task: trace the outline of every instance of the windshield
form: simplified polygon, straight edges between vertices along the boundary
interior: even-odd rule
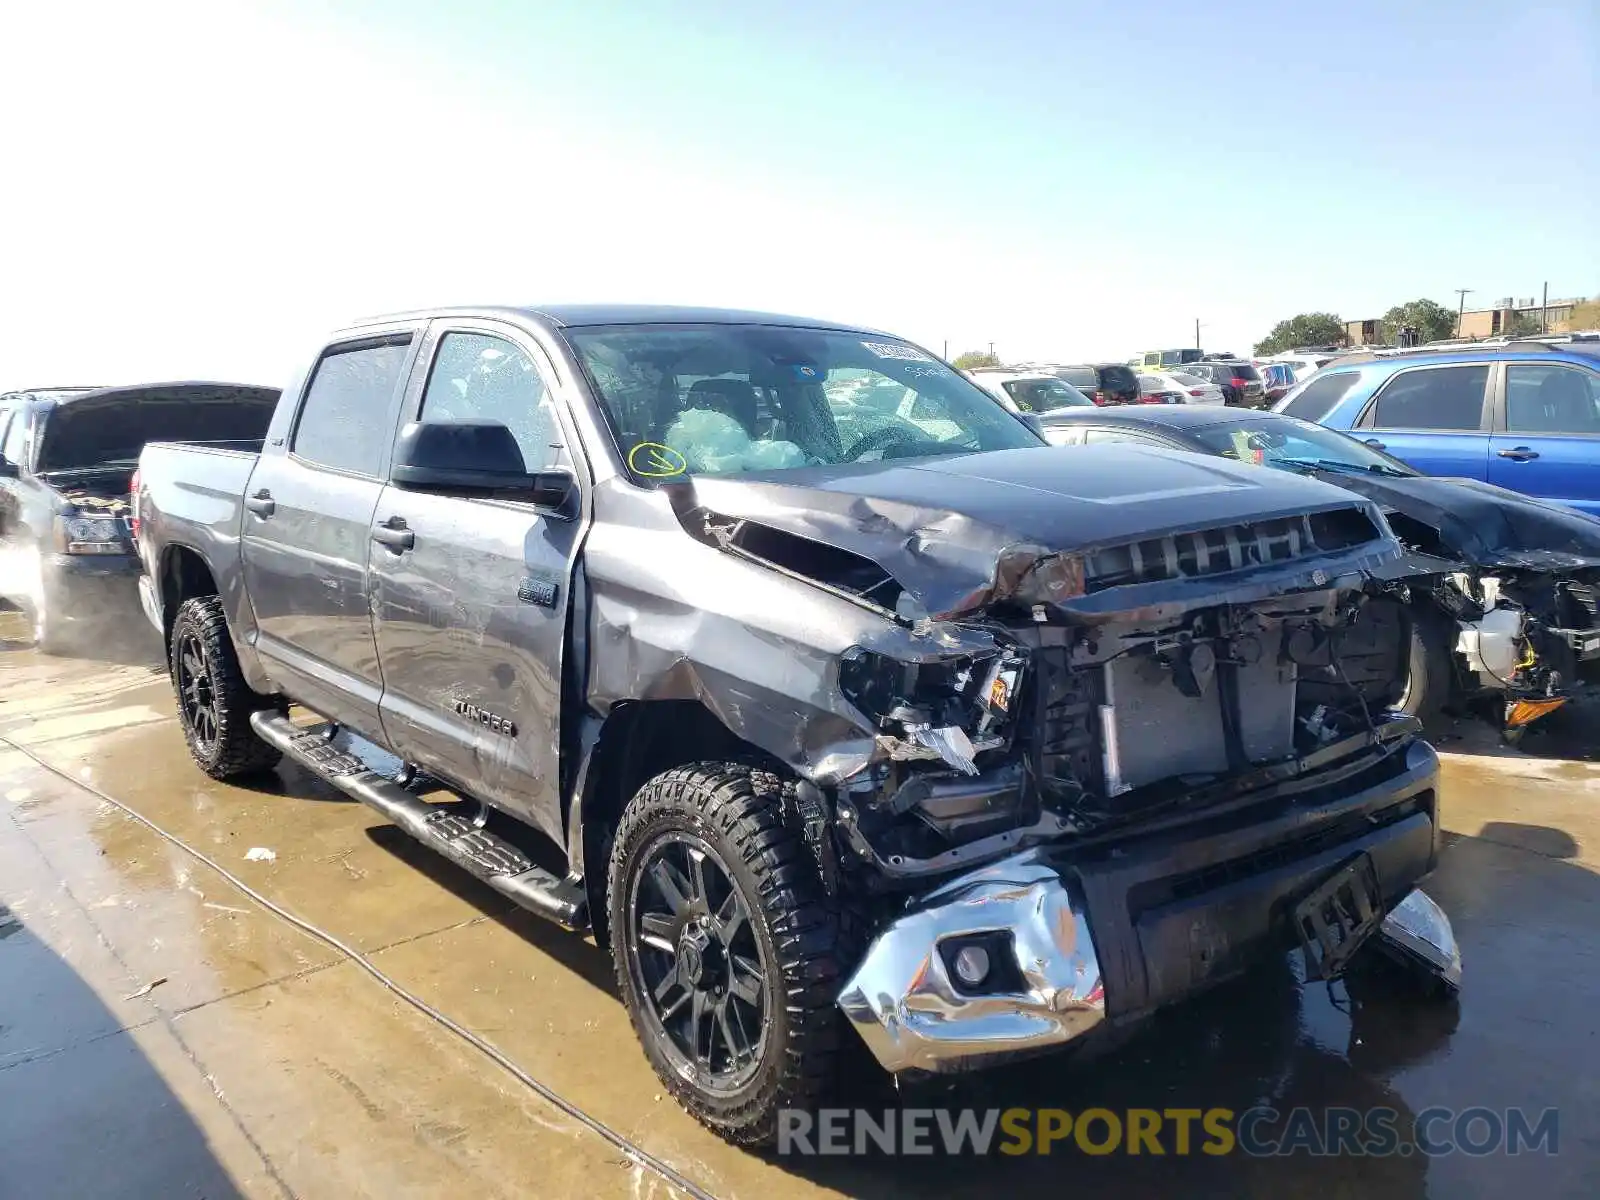
[[[1190,435],[1217,454],[1250,463],[1291,468],[1312,466],[1334,469],[1374,470],[1384,473],[1412,475],[1417,474],[1402,463],[1353,438],[1297,418],[1278,415],[1245,422],[1208,425],[1192,429]]]
[[[889,338],[807,328],[731,325],[637,325],[572,329],[565,332],[591,377],[619,449],[636,477],[719,475],[1039,446],[1042,441],[993,396],[919,349]]]
[[[1093,408],[1093,403],[1076,388],[1056,379],[1023,379],[1003,382],[1002,386],[1021,410],[1027,412],[1042,413],[1065,407],[1087,406]]]
[[[1074,367],[1070,366],[1055,369],[1054,374],[1076,388],[1086,388],[1095,389],[1099,384],[1098,374],[1093,367]]]

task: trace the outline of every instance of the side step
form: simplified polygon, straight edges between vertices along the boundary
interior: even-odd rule
[[[377,810],[415,839],[456,863],[517,904],[576,933],[588,930],[586,894],[580,882],[559,877],[532,862],[521,849],[483,828],[453,805],[427,803],[329,737],[332,726],[299,727],[278,711],[264,710],[252,714],[251,724],[258,736],[333,786]]]

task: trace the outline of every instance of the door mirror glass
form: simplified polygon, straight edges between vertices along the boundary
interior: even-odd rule
[[[18,478],[20,474],[19,467],[0,455],[0,478]]]
[[[1022,412],[1015,414],[1018,419],[1042,440],[1046,438],[1044,425],[1037,414],[1033,412]]]

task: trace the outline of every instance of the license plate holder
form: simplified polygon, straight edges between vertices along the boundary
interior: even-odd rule
[[[1370,855],[1363,852],[1339,867],[1293,907],[1292,917],[1296,933],[1304,953],[1307,978],[1313,980],[1332,980],[1342,974],[1353,956],[1380,927],[1384,916],[1381,905],[1378,876]]]

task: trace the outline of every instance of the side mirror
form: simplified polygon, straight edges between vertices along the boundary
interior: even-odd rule
[[[391,482],[399,488],[457,494],[519,493],[541,508],[566,519],[576,515],[577,485],[574,473],[561,467],[530,474],[515,437],[504,424],[487,419],[409,422],[402,430],[390,474]]]
[[[390,475],[395,486],[420,490],[455,491],[528,491],[533,485],[517,442],[505,424],[486,420],[413,421],[402,429]]]
[[[0,456],[0,478],[20,478],[20,470],[18,466],[2,456]]]
[[[1042,421],[1036,413],[1028,412],[1013,414],[1036,435],[1042,441],[1046,440],[1045,429]]]

